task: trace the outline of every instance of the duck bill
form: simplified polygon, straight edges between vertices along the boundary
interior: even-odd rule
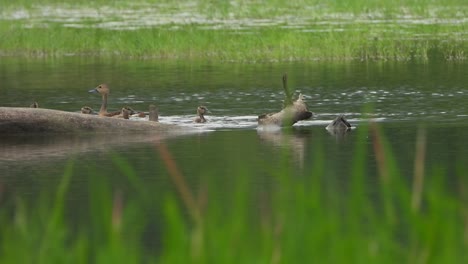
[[[94,88],[88,91],[90,93],[97,93],[98,92],[96,88]]]

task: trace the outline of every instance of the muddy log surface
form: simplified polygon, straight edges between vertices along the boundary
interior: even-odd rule
[[[156,122],[127,120],[123,119],[103,117],[63,111],[37,108],[26,108],[0,107],[0,134],[23,133],[52,133],[95,132],[117,132],[121,133],[138,131],[152,133],[185,132],[189,129],[175,125],[163,124]]]

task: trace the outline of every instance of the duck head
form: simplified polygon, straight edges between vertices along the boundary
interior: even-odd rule
[[[102,95],[108,95],[110,91],[110,90],[107,84],[101,84],[99,85],[95,88],[88,91],[90,93],[98,93]]]
[[[208,113],[212,113],[208,110],[208,108],[204,106],[199,106],[197,109],[198,116],[199,115],[203,115]]]

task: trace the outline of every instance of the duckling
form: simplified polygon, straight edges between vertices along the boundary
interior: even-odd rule
[[[134,110],[129,107],[123,107],[120,112],[121,112],[119,115],[113,116],[117,118],[129,119],[130,113]]]
[[[29,108],[39,108],[39,106],[37,102],[35,102],[29,106],[31,107]]]
[[[341,131],[345,132],[351,130],[351,124],[345,119],[344,115],[339,115],[325,128],[330,131],[332,130],[335,131]]]
[[[101,94],[102,98],[102,101],[99,113],[100,116],[104,116],[111,117],[117,115],[118,115],[122,112],[120,111],[118,111],[110,113],[107,112],[107,99],[110,92],[110,90],[107,84],[100,84],[95,88],[88,91],[90,93],[97,93]]]
[[[84,114],[94,114],[94,111],[91,107],[87,106],[83,106],[81,109],[81,113]]]
[[[128,106],[124,106],[119,112],[119,114],[117,115],[111,116],[117,118],[129,119],[132,114],[134,113],[132,108]]]
[[[204,114],[209,113],[211,112],[204,106],[200,106],[197,108],[197,112],[198,116],[194,119],[194,122],[199,123],[205,123],[207,121],[204,117]]]
[[[158,121],[158,110],[156,106],[152,104],[149,107],[149,121],[159,122]]]
[[[139,112],[135,111],[131,108],[130,107],[131,111],[130,115],[134,117],[143,118],[147,117],[145,116],[147,115],[143,112]]]

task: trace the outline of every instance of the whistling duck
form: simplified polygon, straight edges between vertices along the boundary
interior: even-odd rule
[[[149,107],[149,121],[159,122],[158,121],[158,110],[156,106],[152,104]]]
[[[205,123],[207,121],[204,117],[204,114],[209,113],[211,112],[204,106],[200,106],[197,108],[197,112],[198,116],[194,119],[194,122],[199,123]]]
[[[120,111],[118,111],[110,113],[107,112],[107,99],[110,92],[110,90],[107,84],[100,84],[95,88],[88,91],[88,92],[93,93],[97,93],[101,94],[102,98],[102,102],[99,113],[100,116],[104,116],[111,117],[117,115],[118,115],[122,112]]]

